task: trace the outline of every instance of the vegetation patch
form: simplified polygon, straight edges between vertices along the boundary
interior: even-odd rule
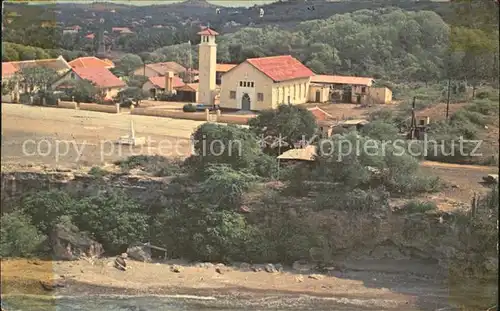
[[[172,176],[181,172],[182,170],[180,163],[162,156],[156,155],[151,156],[147,155],[139,155],[135,156],[131,156],[124,160],[118,161],[114,164],[119,166],[123,172],[128,172],[133,169],[140,169],[147,173],[151,174],[157,177]]]

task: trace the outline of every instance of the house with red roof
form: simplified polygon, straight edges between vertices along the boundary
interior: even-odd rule
[[[97,68],[95,67],[109,69],[114,68],[114,64],[111,60],[107,59],[100,59],[96,57],[92,56],[88,57],[80,57],[73,60],[68,63],[72,68]]]
[[[169,77],[168,75],[166,76],[162,76],[150,77],[143,85],[142,89],[150,94],[151,98],[156,98],[156,96],[162,93],[166,92],[170,92],[175,89],[183,87],[185,84],[182,79],[177,76],[173,75]]]
[[[60,79],[53,84],[52,83],[52,88],[55,89],[64,88],[68,81],[82,79],[87,80],[93,83],[97,88],[105,93],[105,99],[110,99],[114,97],[123,89],[127,86],[126,83],[119,78],[115,76],[112,72],[105,68],[101,67],[78,67],[74,68]]]

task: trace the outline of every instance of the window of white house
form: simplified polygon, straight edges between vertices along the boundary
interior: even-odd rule
[[[236,99],[236,91],[230,91],[230,99]]]
[[[240,81],[239,84],[240,87],[243,87],[243,81]]]
[[[362,87],[361,90],[362,93],[366,93],[366,87]]]
[[[257,100],[261,102],[264,101],[264,94],[262,93],[257,93]]]
[[[254,82],[251,82],[251,86],[253,89],[254,85]]]

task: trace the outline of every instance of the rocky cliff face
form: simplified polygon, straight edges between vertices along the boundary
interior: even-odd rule
[[[498,259],[496,250],[490,246],[496,241],[484,241],[490,235],[487,231],[493,228],[472,226],[468,221],[440,211],[414,214],[400,214],[388,211],[380,214],[356,214],[338,211],[307,212],[308,222],[318,224],[318,228],[326,233],[327,241],[324,247],[311,250],[309,256],[314,260],[320,262],[331,262],[382,259],[387,260],[418,259],[436,263],[446,270],[458,266],[468,270],[472,273],[479,271],[489,274],[498,270]],[[175,195],[175,189],[169,189],[170,178],[161,178],[122,174],[111,174],[103,178],[98,178],[88,174],[69,171],[2,171],[1,178],[2,212],[8,211],[9,205],[18,203],[22,195],[30,191],[40,191],[54,189],[62,190],[81,197],[96,191],[104,186],[125,189],[129,196],[145,206],[150,206],[158,203],[159,195]]]

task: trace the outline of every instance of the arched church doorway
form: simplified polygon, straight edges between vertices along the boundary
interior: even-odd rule
[[[241,108],[243,110],[250,110],[251,102],[250,96],[246,93],[244,93],[242,97]]]

